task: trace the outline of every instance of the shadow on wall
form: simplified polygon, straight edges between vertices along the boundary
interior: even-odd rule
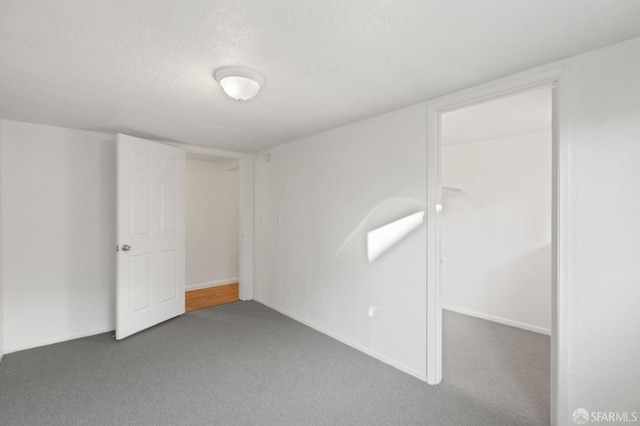
[[[336,334],[370,353],[393,361],[394,365],[418,377],[422,377],[421,366],[426,365],[424,349],[426,345],[425,325],[426,299],[426,228],[422,219],[426,203],[409,197],[393,197],[378,203],[359,219],[352,218],[351,224],[343,228],[342,238],[336,238],[335,243],[336,250],[328,253],[331,257],[325,260],[319,257],[315,263],[317,269],[306,274],[293,291],[306,291],[306,300],[310,301],[303,308],[309,321],[327,330],[338,330]],[[367,234],[400,220],[401,227],[397,224],[391,228],[401,228],[385,252],[379,251],[375,262],[368,261]],[[413,218],[402,222],[408,216]]]
[[[360,222],[339,247],[334,256],[334,260],[339,257],[354,239],[362,237],[366,242],[366,258],[370,263],[404,239],[410,234],[421,226],[424,221],[424,213],[425,203],[411,198],[392,198],[383,201],[376,205]],[[421,210],[416,213],[416,209]]]
[[[367,256],[370,263],[374,261],[380,256],[404,239],[411,233],[420,227],[424,221],[425,211],[423,210],[397,220],[367,233]]]

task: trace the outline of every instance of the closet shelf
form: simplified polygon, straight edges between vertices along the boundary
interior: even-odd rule
[[[463,190],[461,188],[449,187],[444,186],[442,187],[443,191],[456,192],[463,192]]]

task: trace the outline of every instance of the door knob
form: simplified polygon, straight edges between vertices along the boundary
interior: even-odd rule
[[[130,251],[131,247],[131,246],[125,244],[125,245],[122,246],[122,251]]]

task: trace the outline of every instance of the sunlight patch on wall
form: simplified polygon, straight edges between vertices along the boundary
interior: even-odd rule
[[[371,263],[419,227],[424,221],[425,211],[420,211],[373,230],[367,233],[367,251],[368,261]]]

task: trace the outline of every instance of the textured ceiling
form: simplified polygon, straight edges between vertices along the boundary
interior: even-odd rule
[[[483,0],[358,0],[338,1],[276,0],[272,1],[240,0],[219,1],[209,0],[0,0],[0,118],[108,132],[121,132],[139,136],[241,151],[254,151],[354,121],[640,35],[640,1],[634,0]],[[267,82],[259,95],[248,103],[239,103],[225,96],[211,75],[220,66],[247,66],[263,73]]]

